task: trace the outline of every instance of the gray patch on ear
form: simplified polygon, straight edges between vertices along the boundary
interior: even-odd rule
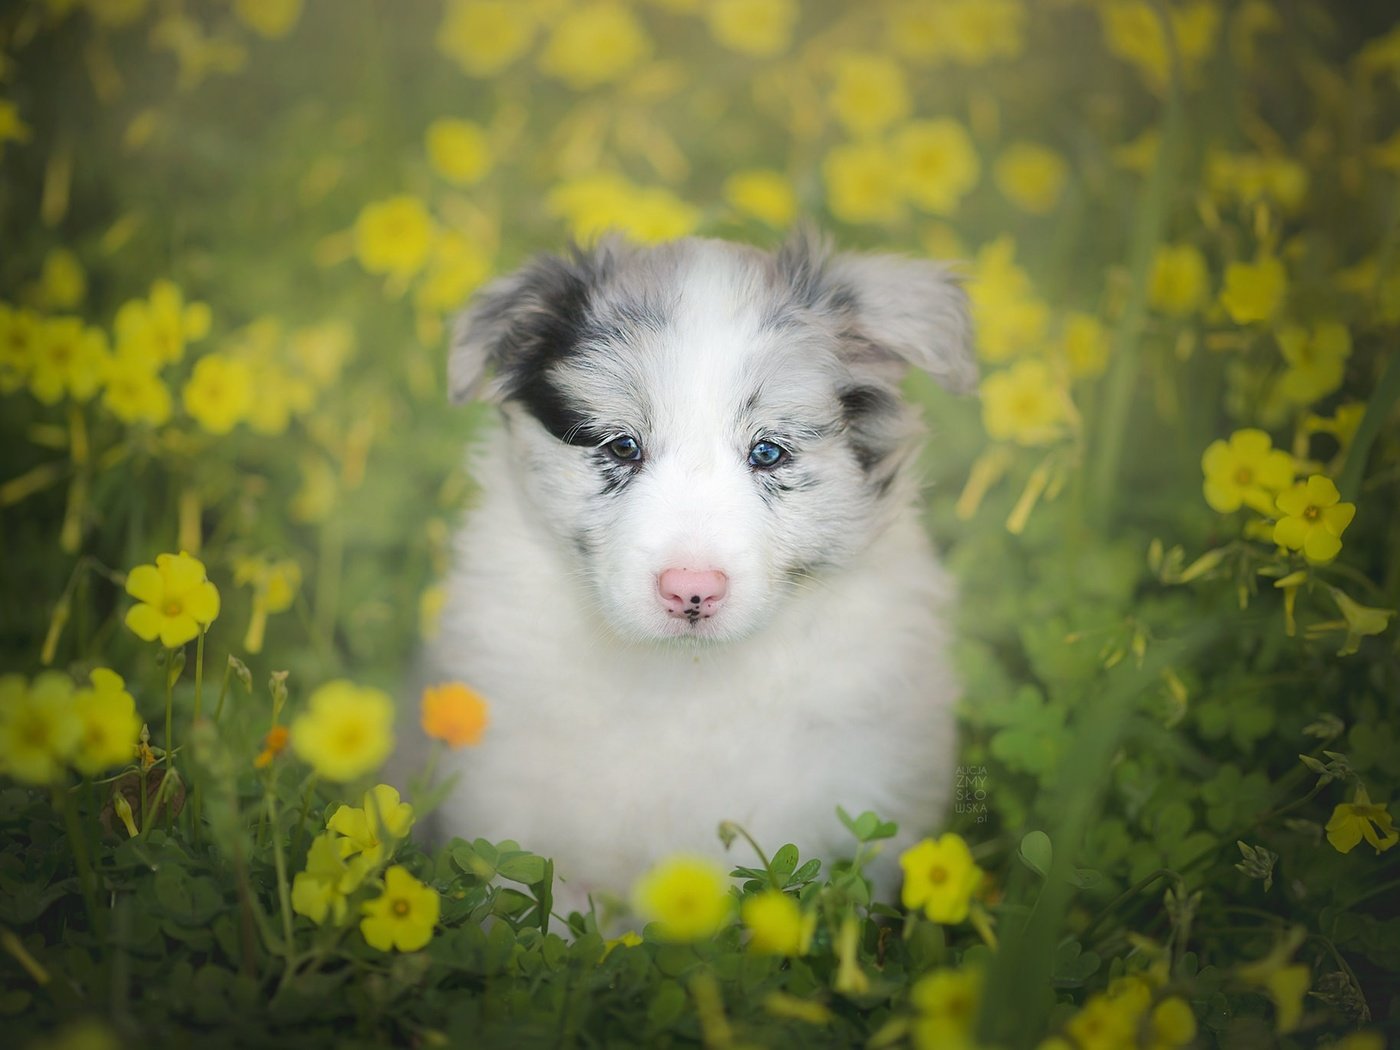
[[[976,388],[978,376],[967,296],[959,280],[944,264],[892,255],[832,254],[826,241],[813,228],[799,228],[777,254],[777,267],[799,300],[814,309],[849,313],[860,337],[881,350],[923,370],[952,392],[967,393]]]

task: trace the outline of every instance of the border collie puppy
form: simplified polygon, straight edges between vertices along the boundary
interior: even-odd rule
[[[976,382],[965,296],[945,269],[928,261],[830,252],[817,236],[802,231],[775,254],[721,241],[692,238],[645,249],[612,238],[562,257],[545,254],[483,290],[457,326],[449,364],[450,393],[461,402],[481,395],[499,406],[500,424],[485,434],[471,465],[482,492],[459,537],[439,639],[428,654],[429,680],[464,680],[489,698],[492,722],[483,744],[450,758],[461,779],[434,819],[439,834],[508,839],[555,860],[557,909],[586,911],[589,894],[625,895],[638,874],[667,854],[723,854],[716,826],[736,820],[769,850],[793,840],[805,856],[848,856],[854,844],[834,813],[870,809],[900,825],[899,848],[936,826],[951,790],[956,686],[946,649],[951,588],[920,523],[914,462],[922,427],[898,386],[909,364],[962,392]],[[882,890],[894,890],[896,847],[883,856]]]

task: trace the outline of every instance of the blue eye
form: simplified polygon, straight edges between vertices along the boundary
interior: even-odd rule
[[[642,455],[642,450],[638,441],[630,435],[622,435],[610,441],[606,446],[607,452],[614,458],[621,462],[636,462],[640,460]]]
[[[770,441],[763,440],[755,443],[749,451],[748,462],[750,466],[756,469],[771,469],[786,461],[789,457],[789,453],[780,446]]]

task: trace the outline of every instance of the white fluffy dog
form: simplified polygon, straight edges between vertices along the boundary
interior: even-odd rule
[[[646,249],[610,239],[566,257],[543,256],[484,290],[458,325],[450,362],[451,394],[461,401],[481,394],[499,405],[500,425],[485,435],[472,464],[483,493],[460,535],[439,640],[428,655],[431,679],[466,681],[490,700],[492,724],[482,745],[451,757],[460,781],[436,817],[441,834],[513,839],[556,862],[558,910],[586,909],[589,894],[625,894],[642,870],[676,852],[724,855],[715,830],[723,819],[739,822],[770,850],[793,840],[805,856],[848,856],[854,844],[835,816],[836,805],[897,821],[905,843],[938,823],[951,789],[957,686],[949,666],[943,612],[952,592],[920,524],[913,463],[922,427],[897,386],[909,364],[962,391],[975,382],[965,296],[943,268],[927,261],[832,253],[812,234],[797,234],[776,254],[713,240],[689,239]]]

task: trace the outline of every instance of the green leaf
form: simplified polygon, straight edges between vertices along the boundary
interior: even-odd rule
[[[774,874],[781,884],[785,883],[796,867],[799,859],[799,853],[796,846],[790,843],[782,846],[772,857],[770,863]]]
[[[511,852],[502,854],[496,867],[496,874],[501,878],[528,885],[538,883],[545,877],[546,863],[544,858],[525,852]]]
[[[667,1029],[684,1014],[687,1006],[687,996],[679,984],[672,982],[666,982],[659,987],[647,1007],[646,1020],[653,1032],[657,1032]]]
[[[1052,843],[1048,835],[1039,829],[1026,834],[1021,840],[1018,857],[1028,867],[1043,878],[1048,876],[1053,857]]]

